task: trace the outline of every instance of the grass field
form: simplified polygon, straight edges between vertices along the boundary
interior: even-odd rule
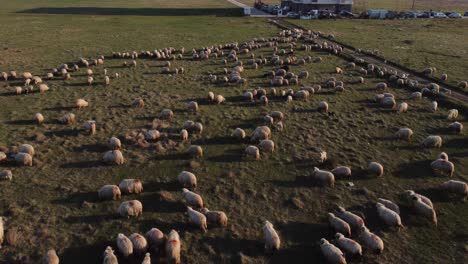
[[[468,31],[468,20],[429,20],[425,19],[408,21],[402,20],[337,20],[332,22],[320,20],[314,21],[296,20],[292,22],[314,30],[333,33],[338,40],[364,50],[378,50],[382,56],[418,71],[422,70],[429,66],[436,67],[438,71],[435,77],[439,77],[443,73],[447,73],[449,77],[448,83],[456,86],[458,82],[468,80],[467,76],[468,46],[464,43],[468,43],[468,35],[464,32]]]
[[[277,30],[264,20],[210,16],[90,16],[67,14],[56,15],[21,13],[13,12],[41,7],[62,7],[79,5],[74,1],[45,1],[32,5],[27,1],[7,1],[0,16],[7,38],[2,42],[0,71],[27,70],[41,75],[49,68],[83,57],[94,57],[100,54],[109,55],[113,51],[152,50],[170,46],[187,48],[183,60],[172,61],[172,67],[184,67],[187,73],[173,76],[160,74],[163,61],[140,59],[136,69],[122,68],[123,59],[106,59],[105,66],[93,67],[96,85],[87,87],[83,68],[70,82],[57,79],[46,82],[51,88],[49,92],[17,96],[13,93],[16,82],[0,83],[0,152],[27,142],[36,148],[33,167],[18,167],[9,162],[0,165],[13,171],[13,181],[0,183],[0,215],[5,216],[8,239],[1,250],[0,263],[37,263],[48,248],[56,248],[62,263],[102,263],[102,253],[107,245],[115,246],[116,233],[144,233],[154,226],[167,233],[172,229],[180,231],[182,243],[182,263],[296,263],[323,262],[318,245],[319,238],[333,236],[326,223],[326,214],[339,204],[366,215],[366,224],[385,240],[385,251],[379,256],[366,251],[362,263],[428,263],[467,263],[468,209],[465,202],[440,192],[436,187],[449,178],[433,177],[429,164],[442,151],[446,151],[456,168],[454,178],[467,182],[468,173],[467,132],[457,135],[448,133],[446,115],[448,109],[442,105],[436,114],[429,111],[430,100],[409,101],[410,111],[400,115],[377,107],[372,101],[375,85],[380,79],[368,78],[363,86],[352,82],[359,74],[353,70],[346,70],[344,75],[333,74],[336,65],[344,67],[345,61],[322,52],[295,51],[295,56],[322,56],[323,62],[291,67],[291,71],[309,70],[311,77],[303,82],[307,85],[322,83],[332,75],[345,82],[346,92],[337,94],[326,88],[307,101],[296,101],[286,105],[285,98],[270,96],[269,106],[247,103],[240,97],[244,89],[235,84],[222,85],[209,83],[206,78],[209,73],[220,75],[225,66],[218,60],[190,61],[190,50],[214,44],[246,41],[254,37],[277,35]],[[172,108],[176,117],[166,125],[177,131],[187,119],[203,122],[205,129],[202,135],[192,135],[186,144],[174,139],[175,149],[166,151],[152,147],[144,150],[124,140],[123,153],[127,162],[121,166],[105,166],[100,162],[109,137],[115,135],[122,139],[132,131],[148,128],[163,108]],[[207,234],[192,228],[184,215],[185,209],[181,202],[181,188],[174,180],[183,169],[193,171],[198,177],[197,193],[201,193],[209,209],[226,211],[230,222],[226,229],[208,227]],[[272,131],[277,150],[274,154],[262,154],[261,161],[250,161],[242,158],[243,149],[251,143],[234,141],[229,136],[234,128],[241,127],[249,134],[263,122],[263,115],[277,109],[286,114],[284,132]],[[439,219],[437,228],[413,214],[402,202],[400,195],[406,189],[412,189],[430,197],[435,204]],[[391,199],[400,203],[405,230],[397,232],[383,228],[378,221],[373,203],[379,196]],[[105,184],[117,184],[124,178],[142,179],[144,186],[144,194],[125,196],[119,201],[103,202],[97,200],[97,190]],[[335,164],[352,166],[352,179],[338,179],[334,189],[313,186],[306,180],[314,166],[330,169]],[[274,223],[282,240],[282,249],[270,257],[264,253],[262,227],[265,218]],[[132,199],[143,201],[144,214],[136,219],[120,219],[115,211],[122,201]],[[247,66],[242,76],[249,80],[249,89],[271,86],[263,74],[276,67],[268,63],[256,71]],[[442,149],[422,149],[419,144],[428,134],[441,134],[445,140]],[[379,180],[366,175],[365,168],[373,159],[385,165],[385,175]],[[402,126],[410,126],[416,132],[411,142],[395,141],[393,133]],[[181,153],[191,144],[202,145],[204,158],[193,161]],[[207,104],[204,98],[209,91],[224,95],[228,101],[220,105]],[[337,116],[332,118],[315,111],[318,101],[326,100]],[[86,136],[82,130],[84,122],[89,119],[97,120],[98,127],[96,136]],[[73,126],[60,125],[55,120],[68,112],[73,112],[79,121]],[[119,72],[122,78],[113,79],[109,88],[102,85],[104,67],[112,74]],[[187,112],[185,106],[189,100],[198,100],[201,110],[195,115]],[[318,149],[326,150],[331,161],[321,165],[316,163]],[[410,91],[391,87],[398,102],[405,101]],[[147,104],[142,109],[130,108],[131,99],[142,96]],[[90,107],[80,110],[72,108],[77,98],[89,99]],[[154,1],[141,1],[131,5],[121,0],[116,6],[145,7]],[[38,111],[45,116],[46,122],[39,127],[31,121]],[[269,47],[253,51],[255,55],[270,58],[272,52]],[[160,199],[159,191],[168,191],[173,199]],[[141,258],[133,258],[118,263],[141,263]],[[35,33],[25,37],[21,32],[24,27]],[[291,198],[301,201],[304,205],[292,205]],[[466,124],[466,112],[457,118]],[[249,59],[247,54],[239,56],[244,63]],[[218,8],[212,1],[200,1]],[[351,180],[356,187],[345,186]],[[91,4],[79,1],[83,7]],[[229,70],[236,64],[229,62]]]

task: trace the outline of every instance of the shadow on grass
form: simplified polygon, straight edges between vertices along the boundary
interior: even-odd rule
[[[61,204],[65,204],[63,205],[70,204],[80,204],[84,202],[84,201],[91,202],[98,202],[99,200],[97,191],[93,192],[83,192],[73,193],[63,198],[57,199],[52,201],[52,203]]]
[[[91,168],[103,166],[111,166],[105,164],[100,160],[91,160],[87,161],[82,161],[65,163],[59,166],[62,168]]]
[[[11,125],[32,125],[36,124],[36,121],[34,120],[14,120],[10,121],[6,121],[5,123]]]
[[[104,153],[107,149],[108,151],[108,146],[105,144],[101,144],[97,143],[99,144],[87,144],[77,147],[76,146],[73,150],[77,152],[89,152]]]
[[[72,129],[66,129],[54,131],[48,131],[43,134],[48,137],[54,136],[61,137],[75,137],[79,135],[81,131],[82,130],[70,128]]]
[[[419,161],[411,162],[399,165],[399,169],[396,173],[396,176],[400,178],[424,178],[429,177],[433,175],[433,173],[430,166],[431,160],[421,160]]]
[[[242,9],[234,7],[232,8],[120,8],[98,7],[39,7],[41,8],[36,8],[19,11],[16,13],[46,14],[64,14],[69,15],[73,14],[80,15],[115,15],[154,16],[207,16],[211,15],[218,16],[242,16]]]
[[[66,263],[78,264],[79,263],[87,263],[94,264],[102,263],[102,257],[103,253],[107,246],[112,246],[116,251],[115,242],[105,241],[101,241],[90,245],[79,246],[71,247],[67,247],[60,255],[60,261]],[[124,262],[118,262],[121,263],[126,263]]]

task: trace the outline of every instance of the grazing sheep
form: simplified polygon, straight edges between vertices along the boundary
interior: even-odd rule
[[[59,257],[57,255],[56,251],[53,249],[49,249],[46,254],[43,258],[42,264],[59,264]]]
[[[456,121],[456,122],[451,123],[449,126],[449,130],[452,131],[456,133],[461,133],[463,129],[463,124],[461,123]]]
[[[119,188],[123,194],[138,194],[142,192],[143,192],[143,185],[141,181],[136,179],[123,179],[119,184]]]
[[[222,95],[218,95],[214,98],[214,101],[216,104],[220,104],[226,101],[226,100]]]
[[[109,164],[113,164],[120,165],[124,163],[125,161],[122,152],[119,150],[118,149],[114,150],[108,151],[104,154],[103,159],[104,163]]]
[[[152,130],[149,130],[145,132],[144,133],[144,139],[148,141],[158,140],[156,139],[160,138],[160,133],[159,131],[155,129],[150,129]]]
[[[83,108],[88,107],[89,103],[86,100],[82,99],[77,99],[76,102],[76,104],[75,104],[78,109],[79,109]]]
[[[345,88],[343,86],[339,85],[336,86],[334,91],[337,92],[344,92],[345,90]]]
[[[192,188],[196,188],[197,184],[197,179],[195,175],[195,174],[192,173],[187,171],[182,171],[177,177],[177,179],[181,185],[182,184],[185,187]]]
[[[437,101],[433,101],[431,104],[431,112],[435,113],[437,111],[438,105]]]
[[[163,120],[172,120],[174,116],[174,114],[172,110],[168,109],[164,109],[161,111],[160,118]]]
[[[36,155],[35,154],[35,151],[33,146],[29,144],[23,144],[19,146],[18,151],[20,153],[26,153],[32,156]]]
[[[118,264],[118,262],[117,258],[114,253],[114,252],[110,246],[108,246],[105,251],[103,257],[104,255],[103,264]]]
[[[457,86],[460,88],[464,89],[468,88],[468,82],[466,81],[463,81],[459,82]]]
[[[4,224],[3,217],[0,217],[0,248],[1,250],[4,239]]]
[[[155,247],[153,248],[158,248],[164,244],[166,239],[165,240],[165,236],[163,232],[156,228],[153,228],[149,230],[145,235],[150,246]]]
[[[467,183],[460,181],[455,180],[451,180],[441,184],[441,189],[447,192],[457,194],[462,196],[465,197],[468,195],[468,187]]]
[[[22,166],[32,166],[33,164],[33,159],[31,155],[27,153],[19,153],[15,155],[15,160],[17,165]]]
[[[270,252],[279,250],[281,242],[278,234],[274,228],[272,223],[267,220],[264,223],[263,229],[265,244],[265,248],[267,252]]]
[[[44,120],[44,116],[40,113],[36,113],[35,116],[35,121],[38,123],[36,124],[41,124]]]
[[[93,71],[91,69],[87,69],[86,72],[86,73],[88,76],[92,76],[93,75]]]
[[[199,107],[197,102],[193,101],[192,101],[188,103],[187,106],[188,111],[192,113],[195,113],[199,111]]]
[[[188,131],[186,129],[182,129],[180,133],[180,138],[181,136],[182,141],[184,141],[184,142],[188,140]]]
[[[399,104],[397,108],[397,112],[400,113],[406,113],[408,110],[408,104],[405,102],[403,102]],[[385,98],[384,99],[385,101]]]
[[[227,216],[224,212],[220,211],[211,211],[207,208],[202,208],[201,211],[206,217],[208,222],[222,227],[226,227],[228,222],[228,220]]]
[[[335,240],[338,247],[345,252],[345,254],[349,255],[350,256],[361,256],[362,254],[362,249],[361,245],[357,242],[351,239],[347,238],[342,234],[340,233],[336,233],[335,236]]]
[[[442,137],[435,135],[430,135],[422,142],[422,146],[424,147],[431,148],[436,148],[434,147],[440,148],[442,145]]]
[[[374,176],[381,177],[383,175],[384,171],[383,165],[377,162],[370,162],[368,166],[368,172],[372,175],[376,175]]]
[[[253,101],[254,96],[252,92],[245,92],[243,95],[243,96],[246,100],[247,101],[251,102],[252,101]]]
[[[458,110],[456,109],[450,109],[448,112],[448,117],[446,117],[450,120],[452,120],[458,118]]]
[[[276,122],[283,121],[284,117],[284,114],[282,112],[278,111],[272,111],[270,114],[270,115]]]
[[[96,121],[92,120],[87,120],[89,121],[86,121],[85,125],[85,129],[88,134],[93,135],[96,133]]]
[[[203,131],[203,125],[201,123],[197,122],[196,122],[193,127],[193,132],[197,134],[201,134]]]
[[[403,226],[399,214],[392,210],[388,208],[384,205],[378,202],[379,203],[376,203],[377,212],[380,219],[388,226],[392,227],[403,228]]]
[[[375,87],[376,90],[380,90],[382,91],[387,89],[388,85],[384,82],[379,82],[381,83],[377,83]]]
[[[350,225],[352,229],[358,230],[365,225],[364,222],[364,220],[359,216],[349,211],[346,211],[343,207],[339,206],[338,209],[337,216],[342,219]]]
[[[264,105],[268,105],[268,103],[269,101],[267,96],[263,95],[264,96],[261,96],[259,101]]]
[[[48,91],[50,88],[49,89],[48,85],[44,84],[40,84],[39,86],[39,90],[41,93],[44,92]]]
[[[345,257],[343,253],[340,249],[329,242],[329,241],[324,238],[323,237],[320,241],[320,248],[321,252],[329,264],[345,264],[347,263]]]
[[[11,181],[12,179],[12,175],[13,177],[11,170],[8,170],[6,169],[0,172],[0,181],[5,181],[3,180]]]
[[[118,186],[114,185],[105,185],[99,189],[98,194],[99,199],[104,200],[117,200],[121,198],[121,191]]]
[[[417,196],[413,196],[412,199],[412,205],[416,212],[417,213],[424,216],[424,217],[429,218],[437,227],[438,222],[436,213],[433,207],[429,206],[429,205],[422,201],[421,197]]]
[[[189,206],[200,208],[203,208],[203,200],[201,196],[200,195],[185,188],[183,188],[182,191],[183,192],[182,194],[186,205]]]
[[[422,97],[422,93],[420,92],[414,92],[410,94],[409,98],[410,100],[414,100],[421,99]]]
[[[120,150],[121,148],[121,143],[120,139],[119,139],[116,137],[111,137],[108,142],[108,144],[110,148],[110,149],[115,150]]]
[[[431,163],[431,167],[434,173],[438,176],[447,176],[452,177],[454,172],[454,164],[451,162],[447,160],[441,159],[437,159]]]
[[[259,148],[266,152],[268,152],[273,153],[275,149],[275,145],[273,141],[268,139],[266,140],[261,140],[259,144]]]
[[[19,86],[17,86],[16,88],[15,86],[15,91],[17,95],[19,95],[23,92],[23,88]]]
[[[352,172],[350,167],[344,166],[339,166],[332,170],[331,173],[336,177],[347,177],[351,176]]]
[[[135,98],[134,100],[133,98],[132,105],[134,107],[139,108],[143,108],[145,104],[143,99],[141,98]]]
[[[123,234],[121,233],[120,232],[117,236],[117,240],[116,241],[117,247],[122,256],[127,257],[133,254],[133,245],[131,240]]]
[[[442,159],[447,161],[449,160],[448,155],[447,153],[443,152],[442,152],[438,155],[438,159]]]
[[[329,186],[332,188],[334,188],[335,178],[332,172],[318,169],[317,167],[314,167],[314,169],[312,173],[312,179],[319,184],[323,186]]]
[[[126,201],[122,202],[118,209],[119,214],[123,217],[127,218],[132,217],[137,217],[142,214],[143,210],[143,206],[141,202],[137,200],[128,200],[130,201]]]
[[[415,193],[413,190],[406,190],[404,193],[406,199],[407,199],[411,204],[414,198],[415,197],[419,197],[423,203],[424,203],[430,207],[433,208],[433,205],[431,200],[427,197],[420,194]]]
[[[396,105],[396,102],[394,97],[389,97],[391,96],[386,97],[384,96],[381,102],[382,107],[392,109],[394,109]],[[407,111],[405,109],[405,104],[407,103],[402,103],[403,104],[400,104],[399,108],[402,107],[401,112]],[[397,110],[400,112],[400,109]],[[406,107],[407,109],[407,104]]]
[[[92,85],[94,80],[93,77],[89,76],[87,79],[87,83],[89,87],[90,86]]]
[[[144,258],[141,264],[151,264],[151,260],[150,253],[146,253]]]
[[[210,102],[214,101],[215,96],[213,92],[208,92],[208,97],[207,97]]]
[[[133,247],[133,252],[137,255],[141,255],[147,251],[148,245],[147,241],[144,236],[141,235],[137,233],[134,233],[128,237],[132,243]]]
[[[244,130],[240,128],[236,128],[232,133],[231,136],[232,136],[238,139],[244,139],[246,136],[246,134]]]
[[[351,228],[349,224],[340,218],[336,217],[333,213],[328,213],[328,216],[329,226],[332,227],[335,232],[341,233],[348,237],[352,236],[351,235]]]
[[[321,101],[318,106],[317,109],[317,111],[322,112],[323,112],[327,113],[329,108],[328,103],[324,101]]]
[[[399,206],[395,203],[389,200],[381,198],[378,198],[378,202],[382,204],[387,208],[397,213],[398,214],[400,214]]]
[[[384,250],[384,243],[382,239],[378,236],[371,232],[369,230],[365,225],[360,228],[360,232],[359,237],[363,243],[363,245],[371,250],[376,253],[379,254]]]
[[[441,80],[446,81],[448,80],[448,75],[444,73],[444,74],[441,75]]]
[[[400,128],[395,134],[398,139],[400,139],[408,141],[410,140],[413,134],[413,132],[410,128],[406,128],[406,127],[404,128]]]
[[[251,145],[245,149],[245,153],[246,157],[252,157],[256,160],[260,160],[260,153],[258,147]]]
[[[342,74],[343,72],[343,71],[340,67],[336,67],[335,70],[336,74]]]
[[[7,156],[4,152],[0,152],[0,163],[3,159],[4,161],[7,157]]]
[[[193,225],[198,227],[204,231],[202,232],[206,232],[207,230],[207,219],[205,215],[199,212],[194,210],[190,207],[187,207],[187,213],[189,218],[189,222]]]
[[[298,99],[307,100],[307,99],[309,96],[309,92],[305,90],[300,90],[296,92],[294,96],[294,97]]]
[[[176,230],[171,230],[167,237],[167,240],[165,248],[166,258],[167,258],[169,263],[174,264],[180,264],[180,256],[181,244],[180,240],[179,235]]]
[[[201,147],[202,146],[195,145],[190,145],[186,151],[186,153],[192,157],[193,158],[199,158],[203,157],[203,151]]]

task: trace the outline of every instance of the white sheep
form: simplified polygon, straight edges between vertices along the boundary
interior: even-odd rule
[[[328,112],[329,108],[328,103],[324,101],[321,101],[318,106],[317,109],[317,111],[322,112],[326,112],[324,113]]]
[[[151,129],[149,130],[144,132],[144,139],[148,141],[152,141],[156,140],[161,137],[159,136],[161,135],[159,131],[155,129]]]
[[[85,130],[88,134],[93,135],[96,133],[96,121],[92,120],[88,120],[87,122],[86,120],[85,126]]]
[[[318,169],[317,167],[314,167],[314,169],[312,173],[312,176],[313,180],[323,186],[329,186],[332,188],[334,188],[335,178],[332,172]]]
[[[414,100],[421,99],[422,97],[422,93],[420,92],[414,92],[410,94],[409,98],[410,100]]]
[[[381,83],[377,83],[375,87],[376,90],[380,90],[382,91],[386,89],[387,89],[388,85],[384,82],[379,82]]]
[[[430,219],[437,227],[438,220],[437,222],[437,216],[435,211],[433,207],[422,201],[421,197],[417,196],[413,196],[412,199],[412,206],[418,214]]]
[[[283,121],[284,117],[284,114],[282,112],[278,111],[272,111],[270,114],[270,115],[276,122]]]
[[[398,139],[407,140],[405,141],[410,141],[411,137],[412,137],[413,133],[412,129],[406,127],[404,128],[400,128],[395,134]]]
[[[320,241],[320,248],[321,252],[329,263],[336,264],[346,264],[346,260],[344,255],[342,251],[337,247],[332,244],[327,240],[323,237]]]
[[[184,186],[185,187],[192,188],[196,188],[197,184],[197,179],[195,175],[195,174],[192,173],[187,171],[182,171],[177,177],[178,182]]]
[[[87,81],[88,86],[91,86],[93,84],[94,78],[92,76],[88,76]]]
[[[345,211],[347,210],[340,206],[338,208],[337,216],[342,219],[346,222],[351,226],[351,228],[358,230],[365,225],[364,220],[359,216],[349,211]]]
[[[458,110],[456,109],[450,109],[448,112],[448,116],[446,117],[450,120],[452,120],[458,118]]]
[[[23,144],[19,146],[18,151],[20,153],[26,153],[32,156],[36,155],[35,154],[35,151],[33,146],[29,144]]]
[[[452,177],[455,169],[453,163],[447,160],[443,159],[438,159],[432,162],[431,163],[431,167],[434,173],[439,176],[448,176]]]
[[[4,224],[3,217],[0,216],[0,248],[1,250],[4,239]]]
[[[271,140],[265,139],[267,140],[261,140],[259,144],[259,148],[263,150],[262,151],[273,153],[275,150],[275,143]]]
[[[151,264],[151,258],[150,253],[146,253],[144,258],[141,264]]]
[[[185,200],[185,204],[188,206],[196,207],[199,208],[203,208],[203,200],[201,196],[200,195],[185,188],[183,188],[182,191],[183,199]]]
[[[442,152],[438,155],[437,159],[442,159],[447,161],[449,160],[448,155],[447,153],[443,152]]]
[[[6,153],[2,152],[0,152],[0,161],[5,160],[7,157]]]
[[[219,226],[226,227],[228,223],[228,219],[226,214],[224,212],[220,211],[211,211],[207,208],[202,208],[201,211],[206,217],[208,222]]]
[[[11,170],[8,170],[6,169],[0,172],[0,181],[6,180],[9,181],[13,180],[12,179],[12,175],[13,177]]]
[[[403,228],[403,226],[399,214],[392,210],[388,208],[384,205],[380,203],[376,203],[377,212],[380,219],[387,225],[391,227]]]
[[[191,157],[195,158],[199,158],[203,157],[203,148],[202,150],[201,146],[195,145],[190,145],[186,151],[186,153],[190,155]]]
[[[193,132],[197,134],[201,134],[203,131],[203,126],[200,122],[196,122],[193,127]]]
[[[236,128],[232,133],[231,136],[232,136],[238,139],[244,139],[246,136],[246,134],[244,130],[240,128]]]
[[[15,86],[15,91],[17,95],[19,95],[23,92],[23,88],[19,86],[17,86],[16,88]]]
[[[41,93],[44,92],[48,91],[50,88],[49,89],[48,85],[44,84],[40,84],[39,86],[39,90]]]
[[[119,139],[116,137],[111,137],[108,142],[109,147],[113,150],[117,150],[121,149],[121,143],[120,139]]]
[[[165,248],[166,257],[170,263],[176,264],[180,264],[180,256],[181,244],[180,240],[179,235],[176,230],[171,230],[167,237],[167,240]]]
[[[369,173],[378,177],[381,177],[383,175],[384,171],[383,165],[377,162],[370,162],[368,166],[368,171]]]
[[[59,264],[59,257],[57,255],[56,251],[53,249],[49,249],[46,254],[43,258],[42,263],[45,264]]]
[[[398,205],[395,203],[387,199],[379,198],[378,197],[378,202],[382,204],[387,208],[397,213],[398,214],[400,214],[400,210]]]
[[[208,92],[208,97],[207,97],[210,102],[214,101],[215,96],[213,92],[209,91],[211,92]]]
[[[352,236],[351,235],[351,228],[349,224],[345,221],[340,218],[336,217],[333,213],[328,213],[328,218],[329,226],[333,228],[335,232],[341,233],[348,237]]]
[[[141,181],[137,179],[123,179],[119,184],[119,188],[123,194],[138,194],[142,192],[143,192],[143,185]]]
[[[121,233],[118,233],[116,241],[117,247],[122,256],[127,257],[133,254],[133,245],[131,241],[128,237]]]
[[[89,104],[86,100],[82,99],[77,99],[76,102],[76,104],[75,104],[78,109],[84,108],[89,106]]]
[[[108,246],[105,251],[103,257],[104,257],[103,262],[103,264],[118,264],[118,260],[114,253],[113,249],[109,246]]]
[[[216,104],[220,104],[226,101],[226,100],[222,95],[218,95],[214,98],[214,101]]]
[[[164,244],[166,239],[164,233],[160,230],[157,228],[153,228],[149,230],[145,235],[150,246],[155,247],[153,248],[158,248]]]
[[[188,103],[187,106],[188,111],[192,113],[195,113],[199,111],[199,107],[197,102],[193,101],[192,101]]]
[[[187,207],[187,213],[189,218],[189,222],[193,225],[199,227],[202,231],[206,232],[207,230],[207,219],[205,215],[199,212],[194,210],[190,207]]]
[[[396,105],[396,102],[394,97],[388,97],[384,96],[381,102],[382,107],[392,109],[394,109]],[[398,106],[402,108],[401,111],[406,111],[405,108],[405,104],[407,103],[403,103]],[[399,113],[400,111],[400,109],[396,109],[398,110]],[[407,106],[406,107],[407,109]]]
[[[245,149],[245,153],[246,157],[252,157],[256,160],[259,160],[260,158],[260,153],[258,147],[251,145]]]
[[[342,234],[340,233],[336,233],[335,236],[335,240],[338,247],[345,252],[345,254],[349,255],[350,256],[361,256],[362,254],[362,249],[361,245],[357,242],[351,239],[347,238]]]
[[[382,239],[378,236],[371,232],[369,230],[365,225],[360,228],[360,232],[359,237],[363,243],[363,245],[371,250],[376,253],[379,254],[384,250],[384,243]]]
[[[130,235],[129,238],[132,243],[133,247],[133,251],[136,255],[140,255],[146,252],[148,245],[147,241],[144,236],[141,235],[137,233],[134,233]]]
[[[132,106],[137,108],[141,108],[144,107],[145,104],[143,99],[138,97],[138,98],[133,99],[132,102]]]
[[[106,86],[110,85],[110,80],[109,76],[105,76],[105,84]]]
[[[163,120],[172,120],[174,116],[174,114],[172,110],[168,109],[164,109],[161,111],[160,118]]]
[[[274,119],[269,115],[265,115],[263,119],[266,126],[267,125],[273,125],[274,121]]]
[[[436,148],[434,147],[440,148],[442,145],[442,137],[441,137],[437,135],[430,135],[422,142],[422,146],[424,147],[431,148]]]
[[[20,166],[32,166],[33,164],[33,158],[30,154],[26,153],[19,153],[17,154],[16,154],[14,158],[15,158],[16,164]]]
[[[454,122],[449,125],[449,130],[454,132],[457,133],[461,133],[463,129],[463,124],[457,121]]]
[[[40,113],[36,113],[35,116],[35,121],[38,123],[36,124],[41,124],[44,120],[44,116]]]
[[[330,172],[336,177],[347,177],[351,176],[352,172],[350,167],[344,166],[339,166],[337,167]]]
[[[431,112],[435,113],[437,111],[438,105],[437,101],[432,101],[431,104]]]
[[[441,184],[441,189],[447,191],[447,192],[456,194],[461,195],[465,197],[468,195],[468,184],[464,182],[455,180],[451,180]]]
[[[137,217],[142,214],[143,210],[143,206],[141,202],[137,200],[128,200],[130,201],[126,201],[122,202],[118,209],[119,214],[123,217],[127,218],[132,217]]]
[[[188,131],[186,129],[182,129],[180,133],[180,138],[181,136],[182,141],[184,141],[184,142],[188,140]]]
[[[431,200],[427,197],[417,193],[412,190],[407,190],[404,192],[404,196],[405,194],[407,200],[408,200],[411,204],[414,198],[415,197],[419,197],[423,203],[424,203],[430,207],[433,208],[433,205]]]
[[[105,185],[99,189],[98,194],[99,199],[104,200],[117,200],[121,198],[121,191],[119,187],[115,185]]]
[[[397,113],[404,113],[408,111],[408,104],[405,102],[403,102],[399,104],[397,108]],[[384,99],[385,101],[385,98]]]
[[[272,223],[267,220],[264,223],[263,229],[265,244],[265,248],[267,252],[275,251],[279,250],[281,242],[278,234],[274,228]]]
[[[104,163],[109,164],[113,164],[120,165],[124,163],[125,161],[122,152],[119,150],[118,149],[114,150],[108,151],[104,154],[103,159]]]

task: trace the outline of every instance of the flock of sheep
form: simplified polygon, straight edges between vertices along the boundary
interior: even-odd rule
[[[327,51],[332,54],[340,54],[344,48],[317,40],[318,33],[295,30],[284,30],[276,37],[265,39],[261,38],[243,43],[234,43],[191,50],[191,60],[221,59],[220,64],[224,67],[222,75],[210,74],[206,77],[209,83],[224,84],[237,84],[245,89],[240,95],[246,102],[267,106],[270,100],[283,100],[287,105],[297,100],[306,100],[325,89],[336,93],[346,92],[345,83],[334,76],[320,84],[306,85],[305,81],[310,73],[304,70],[295,74],[288,65],[304,65],[308,63],[320,63],[323,59],[310,57],[296,58],[294,49]],[[346,263],[346,259],[362,255],[364,247],[371,252],[382,253],[384,249],[384,241],[368,229],[362,217],[339,206],[336,211],[328,213],[328,223],[335,233],[331,239],[322,238],[318,243],[323,256],[331,263]],[[337,76],[348,70],[354,69],[361,75],[355,79],[355,83],[365,83],[365,77],[372,76],[386,79],[376,85],[375,103],[401,114],[410,110],[407,102],[397,103],[394,95],[387,91],[389,85],[416,90],[406,100],[419,100],[425,95],[435,95],[443,92],[437,84],[422,84],[403,73],[368,63],[358,57],[356,60],[334,70]],[[121,257],[144,256],[143,264],[150,264],[152,255],[163,256],[171,263],[180,263],[181,240],[177,231],[172,229],[166,236],[160,229],[153,228],[144,235],[135,232],[128,237],[122,233],[116,234],[116,247]],[[87,86],[94,86],[96,82],[92,66],[104,65],[106,60],[104,55],[90,61],[82,58],[70,68],[67,63],[45,74],[43,78],[24,71],[20,76],[14,71],[0,74],[5,81],[24,81],[24,85],[15,87],[14,94],[31,94],[36,89],[41,93],[49,91],[49,87],[43,80],[62,78],[69,81],[81,68],[85,68]],[[180,185],[189,223],[207,233],[208,226],[227,227],[228,217],[224,211],[212,211],[205,207],[202,196],[194,191],[198,183],[196,174],[183,170],[176,178]],[[203,133],[204,127],[202,123],[187,120],[182,127],[167,129],[164,122],[174,119],[174,112],[170,109],[163,109],[158,118],[153,121],[152,128],[135,131],[125,136],[125,140],[143,148],[148,148],[170,138],[183,143],[188,141],[190,135]],[[272,153],[276,151],[275,142],[271,139],[273,131],[281,132],[284,128],[285,114],[280,111],[272,111],[263,118],[264,123],[257,127],[250,136],[241,128],[235,128],[230,136],[240,142],[249,142],[242,155],[247,159],[262,160],[262,153]],[[123,63],[123,67],[138,67],[138,58],[165,60],[161,74],[185,74],[184,67],[172,68],[170,60],[180,60],[186,54],[184,49],[165,48],[160,50],[139,52],[114,52],[112,58],[131,60]],[[136,179],[124,179],[118,185],[108,184],[98,190],[98,197],[102,200],[120,200],[123,195],[143,193],[143,181]],[[398,230],[404,229],[398,204],[387,199],[379,198],[374,205],[382,224]],[[409,189],[404,195],[413,211],[437,225],[437,213],[430,199]],[[334,187],[336,178],[348,178],[353,174],[350,166],[339,166],[330,171],[315,167],[311,174],[312,180],[320,186]],[[22,144],[13,153],[0,152],[0,161],[12,160],[19,166],[33,166],[34,148],[31,144]],[[103,162],[112,165],[120,165],[126,162],[121,141],[118,137],[111,137],[107,143],[109,150],[102,155]],[[247,69],[256,70],[263,65],[273,65],[276,69],[265,73],[266,86],[270,86],[269,90],[263,88],[249,89],[249,80],[242,74]],[[265,220],[263,228],[265,249],[270,253],[281,249],[281,238],[270,221]],[[455,166],[446,153],[442,152],[429,166],[437,175],[453,177]],[[144,211],[143,204],[138,200],[125,200],[115,209],[122,218],[139,217]],[[468,186],[464,181],[450,180],[439,186],[444,191],[466,197],[468,193]],[[455,133],[463,133],[463,124],[457,121],[458,109],[450,109],[446,119],[451,120],[447,127]],[[443,141],[440,135],[429,135],[420,145],[427,148],[441,148]],[[372,160],[368,165],[368,173],[377,177],[384,176],[384,164]],[[119,263],[112,247],[108,245],[103,254],[103,264]],[[189,145],[185,152],[192,158],[203,158],[203,147],[198,145]],[[224,95],[208,92],[205,100],[212,104],[222,104],[226,102]],[[413,134],[413,129],[403,126],[395,134],[396,138],[409,141]],[[317,111],[332,116],[333,105],[321,100],[316,107]],[[56,251],[51,248],[44,257],[44,263],[53,264],[60,263]],[[95,120],[86,120],[84,124],[84,132],[92,136],[97,133]],[[57,119],[61,124],[69,125],[77,122],[74,114],[70,112]],[[111,80],[119,78],[119,72],[111,76],[105,68],[102,84],[111,86]],[[199,112],[199,102],[190,100],[185,107],[190,114]],[[272,50],[272,57],[255,56],[254,50],[267,47]],[[90,105],[84,98],[77,98],[75,107],[84,110]],[[0,174],[0,180],[13,180],[12,170],[2,170]],[[133,98],[130,105],[137,108],[145,107],[144,98]],[[49,118],[37,112],[33,118],[39,125]],[[4,238],[3,220],[0,216],[0,248]],[[327,151],[320,151],[319,165],[327,160]],[[437,112],[437,102],[433,100],[430,111]],[[239,59],[240,54],[250,56],[244,63]],[[433,74],[436,70],[431,68],[424,73]],[[229,63],[235,63],[230,69]],[[286,46],[281,50],[280,45]]]

